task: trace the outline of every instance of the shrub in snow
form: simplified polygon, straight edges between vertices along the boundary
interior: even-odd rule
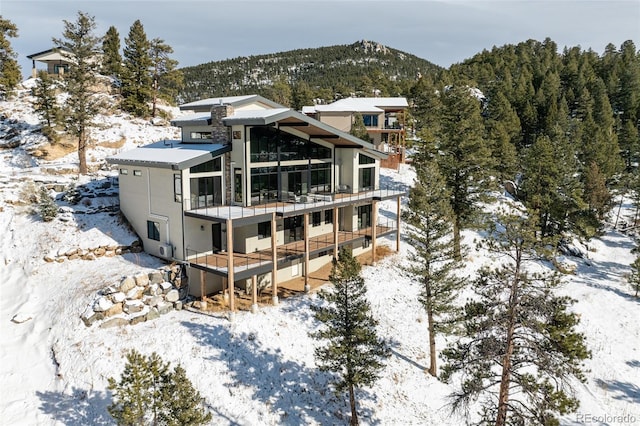
[[[49,194],[45,187],[41,187],[39,194],[39,204],[38,202],[40,217],[46,222],[52,221],[57,216],[58,212],[58,208],[53,198]]]

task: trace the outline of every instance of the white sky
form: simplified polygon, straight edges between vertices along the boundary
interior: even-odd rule
[[[97,34],[102,36],[111,24],[118,29],[123,43],[131,24],[140,18],[149,39],[159,37],[173,47],[180,67],[243,56],[271,53],[303,48],[350,44],[362,39],[371,40],[415,55],[445,67],[464,60],[485,49],[532,39],[541,41],[548,36],[557,43],[560,51],[566,46],[580,46],[601,53],[609,42],[617,46],[629,38],[640,48],[640,0],[610,1],[506,1],[418,1],[347,1],[273,0],[251,1],[234,0],[168,1],[129,1],[107,0],[57,1],[0,0],[0,15],[18,25],[19,37],[11,40],[13,48],[17,51],[24,75],[30,75],[31,63],[25,56],[52,48],[52,37],[61,37],[64,20],[75,21],[79,10],[94,16],[98,25]]]

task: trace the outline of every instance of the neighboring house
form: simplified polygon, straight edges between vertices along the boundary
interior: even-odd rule
[[[376,149],[392,154],[402,153],[405,143],[405,122],[408,105],[406,98],[400,97],[378,97],[356,98],[352,97],[339,100],[330,104],[303,107],[302,112],[307,115],[345,132],[350,132],[356,114],[361,114],[369,136]]]
[[[37,73],[36,62],[41,62],[47,64],[47,72],[52,75],[62,75],[69,71],[69,67],[73,65],[74,56],[71,52],[63,48],[53,48],[48,50],[30,55],[26,57],[32,60],[32,77],[37,77]]]
[[[374,149],[373,145],[291,109],[286,108],[260,96],[251,95],[209,99],[182,105],[181,109],[190,113],[171,122],[182,129],[182,140],[157,142],[109,157],[107,161],[118,166],[121,210],[140,237],[146,252],[170,260],[188,263],[190,294],[197,296],[223,291],[229,295],[230,308],[234,310],[234,289],[255,290],[257,281],[268,282],[277,304],[277,284],[304,275],[307,290],[309,273],[330,262],[339,247],[350,246],[356,255],[375,248],[377,237],[392,233],[398,235],[401,191],[379,188],[379,161],[386,155]],[[397,200],[397,219],[378,219],[378,202],[390,199]]]

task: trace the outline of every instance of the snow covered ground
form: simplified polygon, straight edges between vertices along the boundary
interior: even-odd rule
[[[115,217],[107,213],[66,215],[70,220],[45,223],[17,203],[23,178],[41,178],[37,161],[14,161],[28,156],[21,147],[0,152],[0,337],[0,381],[3,396],[0,400],[0,425],[88,425],[113,423],[106,410],[111,398],[106,388],[108,377],[118,377],[123,369],[125,352],[133,348],[148,355],[155,350],[166,362],[181,363],[197,389],[205,397],[216,425],[344,424],[348,423],[348,399],[335,397],[328,386],[329,375],[316,370],[313,354],[314,341],[307,334],[317,326],[309,309],[315,295],[283,299],[278,307],[262,307],[257,314],[239,312],[232,323],[224,315],[206,316],[187,311],[174,311],[150,322],[117,328],[85,327],[79,317],[98,289],[142,270],[150,270],[162,265],[158,259],[144,254],[131,254],[89,261],[44,262],[44,256],[63,247],[129,244],[134,237]],[[561,419],[564,425],[597,424],[640,424],[640,302],[633,298],[624,278],[633,259],[633,239],[610,228],[603,237],[588,242],[588,259],[570,258],[577,266],[575,275],[567,275],[562,291],[578,300],[574,308],[581,316],[580,330],[585,333],[593,358],[587,362],[587,383],[574,385],[582,404],[578,412]],[[380,334],[392,342],[392,354],[380,379],[373,388],[358,391],[360,416],[364,424],[397,425],[463,425],[465,420],[450,414],[445,404],[451,388],[426,374],[428,347],[425,315],[417,300],[417,287],[397,273],[410,247],[402,243],[401,251],[363,269],[374,314],[378,320]],[[128,141],[127,146],[175,136],[175,130],[121,118],[107,127],[120,129]],[[405,165],[399,171],[383,170],[382,182],[407,187],[414,180],[411,168]],[[37,122],[22,104],[1,102],[0,114],[22,114],[18,120],[33,126]],[[465,272],[471,274],[481,265],[491,261],[482,252],[470,251]],[[95,203],[115,203],[117,199],[106,197],[75,209],[95,207]],[[395,204],[381,203],[382,214],[395,215]],[[468,230],[463,237],[469,245],[479,235]],[[103,148],[93,153],[96,158],[113,153]],[[440,349],[452,337],[438,339]],[[623,205],[623,212],[632,210],[631,204]],[[395,237],[385,242],[395,248]],[[60,163],[75,161],[71,156]]]

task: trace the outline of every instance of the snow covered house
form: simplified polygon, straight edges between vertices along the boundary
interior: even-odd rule
[[[302,112],[307,115],[345,132],[349,132],[354,122],[355,114],[361,114],[367,133],[376,149],[392,154],[400,153],[405,145],[405,129],[406,111],[408,107],[407,99],[403,97],[369,97],[361,98],[352,97],[339,100],[329,104],[303,107]]]
[[[278,283],[304,276],[307,289],[309,273],[327,264],[341,247],[350,246],[356,255],[376,248],[377,237],[394,233],[399,250],[399,220],[401,191],[381,188],[379,182],[380,159],[386,156],[371,144],[317,120],[257,95],[248,95],[200,100],[182,105],[184,115],[171,122],[181,128],[181,140],[160,141],[112,156],[107,161],[119,168],[120,202],[121,210],[142,240],[146,252],[163,258],[188,264],[190,291],[195,296],[223,291],[228,291],[230,308],[234,310],[234,290],[256,288],[255,282],[269,283],[276,304]],[[379,218],[377,205],[381,200],[397,200],[397,218]]]

